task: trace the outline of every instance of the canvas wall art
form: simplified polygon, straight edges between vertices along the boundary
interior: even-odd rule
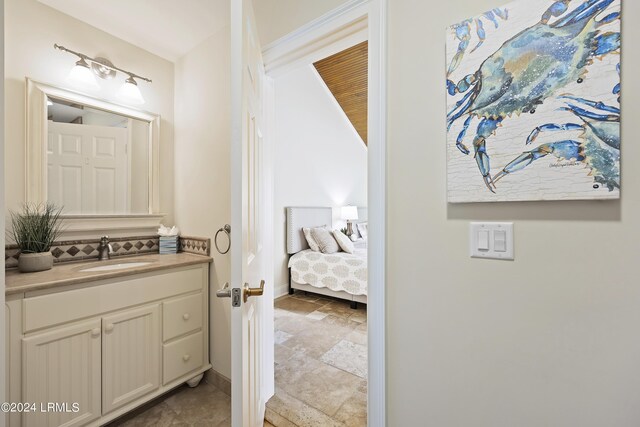
[[[540,200],[613,199],[620,197],[620,36],[621,0],[519,0],[455,24],[447,29],[446,55],[447,115],[447,171],[448,201],[453,203]]]

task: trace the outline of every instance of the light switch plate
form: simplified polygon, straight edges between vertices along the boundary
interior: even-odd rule
[[[514,260],[514,250],[513,223],[501,223],[493,222],[489,223],[473,222],[470,225],[469,248],[471,257],[504,260]],[[487,251],[485,248],[484,240],[486,236],[488,232],[489,246]],[[500,241],[504,236],[504,244]],[[498,237],[498,241],[496,246],[496,237]]]

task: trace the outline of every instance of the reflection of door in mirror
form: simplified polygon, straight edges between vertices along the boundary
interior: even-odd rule
[[[146,213],[148,209],[148,123],[81,105],[51,98],[48,107],[47,188],[47,200],[63,206],[66,214],[113,214]]]

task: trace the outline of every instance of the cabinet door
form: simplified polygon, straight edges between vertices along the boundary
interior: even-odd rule
[[[46,332],[23,338],[23,401],[38,404],[38,411],[34,413],[25,413],[23,419],[26,426],[42,427],[59,426],[67,427],[83,425],[101,416],[101,368],[100,364],[101,332],[100,320],[96,319],[69,326],[65,326]],[[41,403],[46,409],[49,402],[60,405],[47,411],[40,411]]]
[[[160,368],[159,359],[161,351],[160,330],[159,304],[128,310],[102,318],[103,332],[102,365],[103,372],[102,397],[102,409],[105,414],[142,396],[158,388],[160,380]]]

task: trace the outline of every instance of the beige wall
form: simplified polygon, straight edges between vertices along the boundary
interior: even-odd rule
[[[5,33],[6,49],[5,53],[6,121],[5,137],[8,142],[5,147],[5,172],[11,184],[6,187],[5,201],[8,208],[15,209],[24,201],[25,185],[24,151],[25,137],[25,77],[67,88],[73,89],[66,79],[76,60],[75,56],[55,50],[52,44],[57,43],[90,56],[103,56],[109,58],[114,64],[152,79],[153,83],[140,82],[139,87],[146,101],[142,108],[162,115],[160,143],[160,210],[167,215],[165,223],[173,223],[173,165],[174,67],[172,63],[33,0],[7,0],[5,7]],[[124,79],[120,73],[117,78],[109,81],[100,80],[101,90],[90,95],[118,102],[114,95]]]
[[[226,27],[176,62],[175,149],[175,207],[176,221],[184,235],[205,236],[213,239],[216,232],[224,224],[230,222],[230,87],[230,28]],[[211,359],[214,370],[230,378],[231,373],[230,346],[230,304],[228,299],[218,299],[212,296],[210,327]],[[212,254],[214,261],[211,272],[211,296],[230,279],[230,254],[220,255],[213,247]],[[226,244],[226,236],[220,235],[220,244]]]
[[[443,3],[402,0],[390,0],[389,5],[388,111],[387,298],[387,405],[389,426],[597,426],[640,426],[640,368],[640,290],[637,266],[640,249],[640,168],[635,164],[640,155],[633,121],[640,113],[636,100],[640,95],[640,83],[635,77],[640,58],[635,42],[640,42],[640,27],[633,22],[640,14],[640,2],[625,0],[623,83],[623,194],[620,202],[559,202],[446,205],[444,26],[499,5],[495,0],[456,0]],[[516,262],[500,262],[468,258],[468,223],[472,220],[511,220],[515,222]]]
[[[254,0],[253,4],[261,45],[263,47],[321,16],[346,2],[346,0]]]

